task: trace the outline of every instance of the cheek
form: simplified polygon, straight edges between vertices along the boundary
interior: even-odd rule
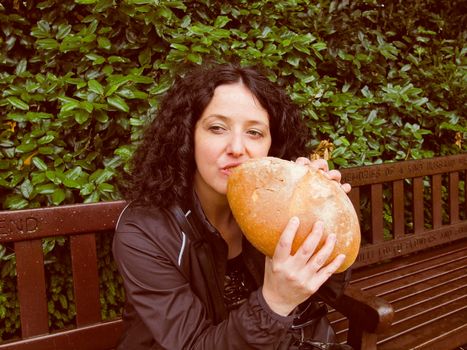
[[[268,156],[271,146],[272,142],[270,136],[269,138],[265,138],[262,142],[258,143],[258,142],[253,143],[250,148],[251,156],[255,158]]]
[[[196,165],[198,168],[203,167],[203,164],[208,162],[214,158],[215,158],[216,150],[215,143],[207,137],[203,137],[203,135],[195,135],[194,144],[194,152]]]

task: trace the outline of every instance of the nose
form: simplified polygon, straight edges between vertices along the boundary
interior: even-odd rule
[[[230,155],[237,157],[243,155],[245,152],[245,141],[243,135],[240,133],[233,133],[231,137],[227,146],[227,153]]]

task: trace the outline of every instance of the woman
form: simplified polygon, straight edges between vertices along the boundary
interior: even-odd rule
[[[178,79],[163,100],[134,157],[131,174],[123,191],[130,204],[123,212],[117,226],[113,247],[114,255],[123,278],[128,302],[123,316],[127,327],[118,349],[288,349],[296,339],[294,323],[312,324],[322,311],[312,299],[318,295],[330,298],[339,296],[347,275],[332,275],[344,261],[342,254],[328,264],[324,263],[332,251],[336,237],[330,235],[321,249],[316,249],[323,230],[321,222],[314,225],[313,232],[294,256],[290,255],[291,242],[299,225],[298,218],[292,218],[283,233],[273,258],[265,258],[246,241],[232,215],[226,197],[227,179],[232,168],[251,158],[271,156],[294,160],[303,165],[322,168],[335,180],[340,181],[340,172],[328,170],[326,161],[312,163],[299,155],[306,155],[307,129],[297,108],[283,91],[255,69],[228,65],[214,65],[207,68],[199,68]],[[182,224],[174,219],[168,208],[172,211],[181,208],[183,212]],[[301,309],[306,309],[312,316],[307,318]],[[330,337],[324,334],[321,340],[328,341]],[[196,241],[192,235],[198,235],[202,238]],[[319,327],[315,322],[312,334]]]

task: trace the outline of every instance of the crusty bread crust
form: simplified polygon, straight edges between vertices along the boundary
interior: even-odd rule
[[[290,218],[296,215],[300,220],[300,225],[292,246],[292,255],[299,248],[311,230],[314,223],[319,219],[324,223],[324,238],[330,233],[335,233],[337,238],[336,245],[329,262],[342,252],[346,255],[346,259],[337,272],[344,271],[353,264],[357,257],[360,245],[360,230],[358,217],[350,200],[338,182],[328,179],[321,170],[314,170],[308,167],[274,157],[265,157],[256,159],[251,159],[234,169],[229,177],[227,191],[227,196],[233,215],[248,240],[259,250],[266,255],[272,257],[277,243]]]

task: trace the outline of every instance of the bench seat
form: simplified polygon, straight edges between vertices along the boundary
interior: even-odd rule
[[[363,267],[355,270],[352,277],[351,286],[380,297],[389,302],[394,310],[394,317],[391,327],[377,336],[377,348],[383,350],[416,349],[454,349],[467,343],[467,238],[439,247],[433,248],[386,262]],[[337,331],[339,340],[344,343],[347,337],[348,321],[338,312],[333,311],[330,315],[331,322]]]

